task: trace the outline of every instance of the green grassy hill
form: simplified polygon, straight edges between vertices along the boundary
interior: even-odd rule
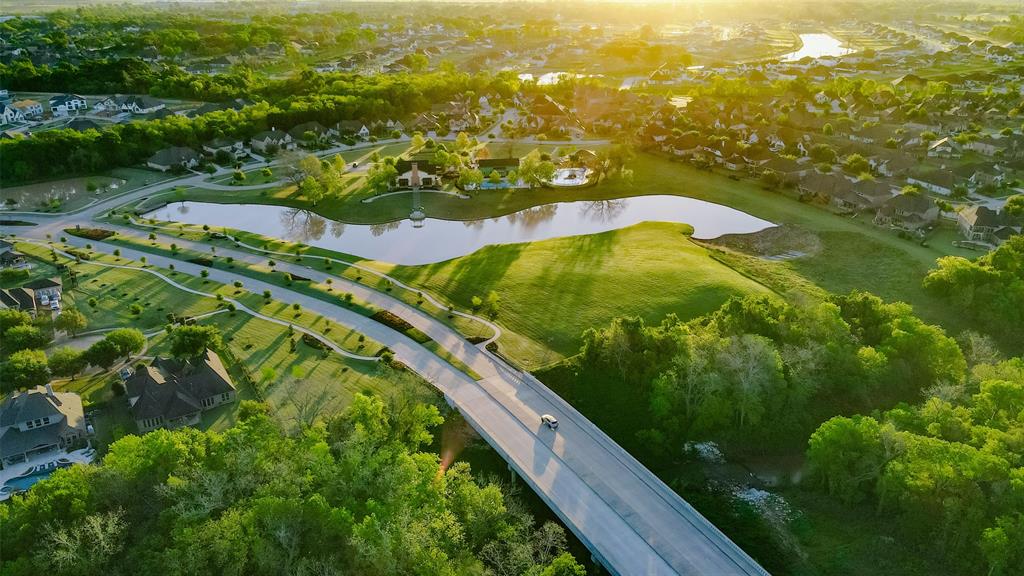
[[[485,297],[492,289],[502,297],[498,322],[517,334],[506,333],[499,342],[501,349],[529,367],[545,365],[577,351],[580,334],[589,327],[602,326],[614,317],[638,315],[653,323],[672,312],[686,319],[712,311],[733,295],[763,291],[767,289],[709,257],[707,250],[689,240],[690,226],[667,223],[644,223],[629,228],[592,235],[561,238],[529,243],[486,247],[467,256],[431,265],[385,267],[389,274],[450,299],[455,304],[468,307],[473,296]]]

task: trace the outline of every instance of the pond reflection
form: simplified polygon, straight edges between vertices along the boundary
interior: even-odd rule
[[[533,241],[566,236],[593,234],[626,227],[645,221],[661,221],[687,223],[694,227],[694,238],[711,238],[730,233],[749,233],[772,227],[772,223],[728,207],[691,198],[666,195],[652,195],[612,200],[555,203],[533,207],[505,216],[469,221],[426,219],[422,228],[415,228],[409,220],[371,225],[347,224],[327,219],[309,211],[269,205],[241,205],[188,202],[169,205],[146,214],[146,218],[239,229],[317,246],[372,259],[410,265],[433,263],[469,254],[487,245]]]

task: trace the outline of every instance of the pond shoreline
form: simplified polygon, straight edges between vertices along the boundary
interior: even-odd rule
[[[628,227],[643,222],[669,222],[691,225],[695,239],[708,239],[723,235],[755,232],[773,227],[774,223],[724,205],[679,195],[648,194],[608,200],[580,200],[537,205],[502,216],[461,220],[430,217],[424,221],[413,223],[407,217],[382,224],[355,224],[326,218],[309,210],[277,204],[246,204],[188,201],[174,203],[140,214],[140,218],[197,225],[223,226],[351,254],[370,259],[406,265],[430,264],[464,256],[488,245],[525,243],[561,237],[584,236]]]

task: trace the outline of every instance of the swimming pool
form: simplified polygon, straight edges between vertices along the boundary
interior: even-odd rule
[[[0,491],[8,493],[17,493],[27,490],[40,481],[48,477],[59,468],[65,468],[72,465],[71,461],[64,459],[59,460],[36,468],[31,472],[6,481]]]

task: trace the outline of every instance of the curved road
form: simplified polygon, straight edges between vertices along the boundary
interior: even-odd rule
[[[160,255],[120,248],[122,256],[135,260],[145,256],[150,263],[192,274],[208,269],[211,278],[224,283],[240,281],[251,291],[269,290],[275,299],[295,303],[357,330],[391,348],[397,358],[441,390],[447,398],[560,517],[611,573],[626,575],[642,574],[763,575],[768,573],[722,533],[593,424],[529,374],[519,372],[431,316],[388,295],[348,280],[288,262],[279,262],[277,269],[322,281],[330,276],[335,286],[399,316],[428,335],[482,377],[476,382],[408,337],[339,305],[222,269],[210,269]],[[32,227],[6,227],[1,231],[39,240],[60,237],[63,227],[91,226],[94,217],[118,205],[136,200],[169,185],[164,183],[100,202],[72,214],[54,215],[20,214],[17,218],[38,223]],[[218,247],[218,257],[230,256],[241,262],[262,262],[266,258],[243,250]],[[550,412],[561,422],[556,433],[541,425],[540,416]],[[136,229],[106,224],[120,233],[144,238]],[[192,247],[190,242],[157,233],[162,241]],[[95,250],[113,252],[111,245],[91,240]],[[69,236],[70,244],[81,246],[88,241]],[[181,184],[198,177],[183,177]]]

